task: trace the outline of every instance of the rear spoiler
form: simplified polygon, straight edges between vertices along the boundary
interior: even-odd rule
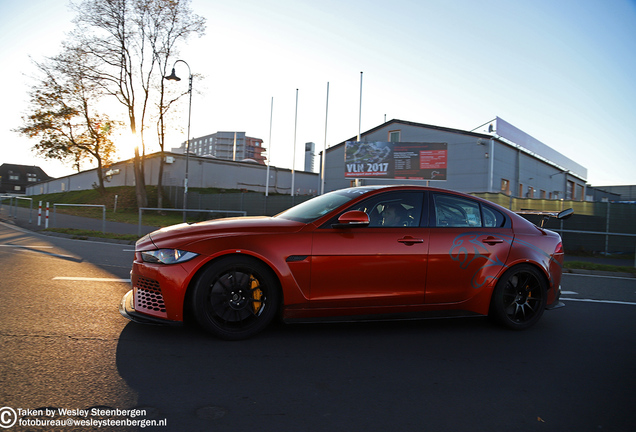
[[[564,220],[570,217],[574,214],[574,210],[571,208],[559,212],[549,211],[539,211],[522,209],[522,210],[516,212],[517,214],[522,215],[536,215],[543,216],[541,223],[541,227],[543,227],[545,221],[552,217],[559,219]]]

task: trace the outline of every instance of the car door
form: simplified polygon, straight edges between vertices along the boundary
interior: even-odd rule
[[[428,247],[428,229],[420,227],[422,219],[426,219],[427,212],[423,211],[424,193],[420,191],[393,191],[380,194],[352,206],[346,211],[355,210],[364,211],[369,215],[370,225],[362,227],[333,228],[332,223],[336,221],[337,217],[314,231],[311,262],[311,275],[310,298],[312,307],[375,307],[417,304],[423,304],[426,275],[426,254]]]
[[[428,258],[429,263],[425,298],[427,304],[462,302],[474,296],[478,291],[492,282],[503,271],[510,250],[513,238],[511,224],[504,214],[491,207],[466,197],[442,193],[432,193],[430,197],[430,238]]]

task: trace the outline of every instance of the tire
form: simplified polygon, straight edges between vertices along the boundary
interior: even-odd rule
[[[192,302],[191,307],[196,320],[201,327],[220,338],[227,340],[238,340],[248,338],[262,331],[272,320],[276,314],[280,297],[277,280],[270,269],[262,263],[252,259],[234,256],[222,259],[209,266],[196,280],[192,294]]]
[[[543,314],[546,305],[547,289],[547,283],[543,274],[532,265],[522,264],[507,270],[499,280],[495,288],[491,299],[490,314],[493,318],[505,327],[515,330],[524,330],[536,324]]]

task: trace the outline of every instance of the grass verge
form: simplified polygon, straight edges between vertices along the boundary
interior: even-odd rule
[[[581,261],[569,261],[564,263],[564,269],[579,269],[597,271],[616,272],[629,273],[636,276],[636,268],[628,266],[619,266],[603,264]]]

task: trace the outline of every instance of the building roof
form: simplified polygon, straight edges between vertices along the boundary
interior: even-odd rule
[[[51,179],[39,166],[3,163],[0,167],[0,175],[4,180],[6,175],[10,173],[14,173],[22,176],[26,176],[26,174],[34,174],[42,181],[46,180]]]
[[[365,135],[370,134],[391,124],[401,124],[409,126],[419,127],[464,135],[480,138],[489,139],[494,137],[491,135],[473,132],[457,129],[421,123],[402,120],[396,119],[392,119],[371,129],[361,133],[361,135]],[[341,146],[348,142],[357,140],[357,136],[355,136],[329,148],[328,150]]]

